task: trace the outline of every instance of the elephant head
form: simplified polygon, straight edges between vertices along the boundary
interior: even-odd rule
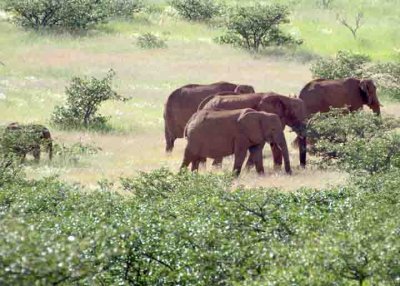
[[[248,94],[255,93],[255,91],[253,87],[249,85],[239,85],[235,88],[234,93],[243,94]]]
[[[364,101],[373,111],[375,113],[380,116],[380,104],[376,94],[376,87],[373,81],[371,80],[361,80],[359,86],[361,95]]]
[[[301,99],[288,97],[271,93],[263,98],[259,103],[258,110],[276,114],[278,115],[283,125],[289,125],[298,136],[298,141],[300,164],[304,168],[306,164],[306,118],[307,114],[305,104]]]
[[[284,160],[285,168],[286,172],[290,174],[291,172],[290,162],[288,150],[286,141],[283,130],[283,126],[280,120],[278,115],[264,112],[260,112],[250,109],[246,109],[241,115],[238,119],[238,122],[241,130],[253,145],[258,145],[267,142],[275,144],[281,149]]]

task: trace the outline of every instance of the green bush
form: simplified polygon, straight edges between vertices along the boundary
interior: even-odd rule
[[[319,156],[317,164],[323,167],[331,166],[335,166],[345,171],[354,172],[364,171],[371,174],[377,172],[381,172],[394,167],[400,167],[399,161],[400,147],[400,139],[398,135],[390,133],[400,126],[399,121],[390,117],[382,118],[366,112],[357,112],[349,113],[342,109],[334,109],[327,113],[319,113],[315,114],[308,124],[307,137],[312,144],[309,148],[309,153]]]
[[[398,101],[400,101],[400,62],[388,62],[386,63],[378,63],[369,68],[367,72],[369,77],[374,78],[380,88],[380,92],[387,96],[391,99]]]
[[[139,36],[137,40],[137,44],[140,48],[147,49],[154,49],[165,48],[168,46],[167,45],[164,40],[160,38],[152,33],[148,32],[149,33],[145,33]]]
[[[321,59],[316,62],[312,65],[311,70],[313,78],[336,79],[340,79],[350,77],[362,78],[365,73],[365,65],[370,62],[370,58],[366,55],[350,52],[352,51],[338,51],[334,59]]]
[[[83,30],[88,29],[97,24],[107,21],[110,17],[117,16],[124,16],[129,15],[137,11],[140,6],[139,2],[135,0],[71,0],[67,1],[59,0],[5,0],[5,10],[9,12],[14,16],[13,20],[18,24],[24,27],[38,30],[46,28],[60,28],[70,30]]]
[[[115,72],[111,69],[103,79],[98,79],[94,77],[90,78],[86,78],[74,77],[71,82],[70,86],[66,88],[67,102],[65,106],[56,106],[51,118],[52,123],[62,128],[89,128],[101,130],[106,130],[110,128],[107,125],[108,118],[97,113],[99,106],[105,101],[113,99],[118,100],[125,100],[113,90],[111,86],[113,77],[115,76]]]
[[[141,1],[135,0],[108,0],[108,4],[107,4],[109,12],[110,17],[124,17],[128,18],[133,16],[134,14],[138,12],[143,8],[143,3],[142,5]]]
[[[371,184],[343,187],[331,190],[287,192],[267,189],[232,189],[232,177],[209,174],[173,173],[164,169],[123,180],[124,195],[103,190],[87,190],[50,179],[7,185],[0,190],[0,285],[57,284],[106,285],[340,285],[395,285],[400,276],[399,261],[400,242],[398,236],[400,179],[394,172],[391,177],[373,177]]]
[[[84,156],[88,156],[95,155],[102,150],[101,148],[96,146],[92,144],[86,144],[79,142],[68,145],[63,143],[59,143],[53,144],[54,148],[55,162],[59,162],[63,165],[70,163],[76,164],[81,161]]]
[[[17,157],[16,157],[11,154],[6,154],[2,152],[0,152],[0,190],[4,185],[9,184],[17,184],[24,176],[19,162]]]
[[[289,23],[289,11],[287,7],[278,4],[270,5],[262,5],[258,4],[253,6],[236,7],[229,12],[228,19],[226,25],[227,33],[224,35],[216,39],[217,42],[223,44],[229,44],[247,49],[253,51],[258,52],[261,47],[293,45],[299,45],[303,41],[294,39],[292,36],[284,34],[280,28],[281,24]]]
[[[222,10],[222,6],[218,2],[211,0],[170,0],[170,5],[177,10],[180,16],[190,21],[206,21],[210,20],[216,16],[221,15]]]

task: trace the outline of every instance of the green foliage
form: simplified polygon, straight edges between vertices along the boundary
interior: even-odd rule
[[[71,163],[76,164],[81,161],[82,157],[94,155],[103,149],[92,144],[86,144],[79,142],[69,145],[63,143],[59,143],[53,144],[55,159],[59,161],[63,164]]]
[[[270,5],[263,5],[258,4],[250,6],[238,7],[231,10],[229,14],[226,26],[227,32],[226,34],[216,39],[217,42],[224,44],[229,44],[247,49],[253,51],[258,52],[261,47],[295,45],[299,45],[303,41],[294,39],[292,36],[284,34],[280,28],[281,24],[289,23],[289,17],[290,13],[287,7],[278,4]]]
[[[380,88],[382,93],[388,96],[388,97],[397,101],[400,101],[400,62],[396,62],[378,63],[373,66],[369,68],[368,72],[370,77],[374,78],[378,84]]]
[[[374,285],[393,285],[400,276],[399,259],[400,243],[398,239],[399,203],[399,176],[384,179],[376,178],[371,185],[355,186],[324,191],[306,190],[290,193],[266,189],[232,190],[232,178],[210,174],[202,175],[184,172],[173,174],[164,168],[150,173],[123,180],[123,188],[131,194],[122,195],[108,191],[110,182],[102,182],[100,190],[85,191],[76,186],[67,185],[51,179],[15,185],[6,185],[0,192],[0,284],[11,285],[45,284],[157,285],[330,285],[351,285],[352,281]],[[386,188],[375,191],[383,182]]]
[[[108,0],[108,4],[107,4],[109,12],[109,16],[112,17],[124,17],[128,18],[133,16],[136,13],[140,11],[143,7],[143,5],[141,1],[135,0]]]
[[[370,58],[366,55],[350,52],[352,51],[338,51],[334,59],[321,59],[317,61],[312,65],[311,70],[313,78],[336,79],[340,79],[350,77],[362,78],[365,73],[365,65],[370,62]]]
[[[137,40],[137,44],[140,48],[147,49],[153,49],[166,48],[167,46],[166,42],[162,39],[156,35],[150,32],[146,33],[145,33],[139,36]]]
[[[128,16],[139,10],[140,4],[137,0],[71,0],[67,1],[59,0],[5,0],[5,10],[13,14],[15,23],[27,28],[32,28],[36,30],[47,28],[60,28],[70,30],[83,30],[88,29],[99,23],[106,22],[110,17],[117,16]]]
[[[177,10],[180,16],[190,21],[206,21],[210,20],[215,17],[221,15],[222,11],[222,5],[215,1],[211,0],[170,0],[170,5]]]
[[[321,167],[335,166],[343,170],[351,172],[358,172],[363,171],[372,174],[378,172],[383,172],[389,169],[400,167],[400,138],[396,133],[392,134],[391,131],[400,126],[400,122],[392,117],[382,118],[369,113],[361,112],[346,113],[343,109],[334,109],[327,113],[317,113],[310,121],[308,125],[308,140],[313,143],[309,149],[310,153],[321,157],[317,162]]]
[[[0,189],[5,185],[9,184],[13,184],[16,185],[24,176],[23,172],[22,172],[20,164],[18,162],[18,158],[14,156],[11,154],[6,154],[2,152],[0,152]]]
[[[111,69],[103,79],[98,79],[94,77],[90,78],[86,78],[74,77],[71,82],[70,86],[66,88],[67,102],[65,106],[56,106],[51,118],[52,123],[62,128],[89,128],[101,130],[106,130],[110,128],[107,125],[108,118],[97,113],[99,106],[105,101],[113,99],[118,100],[124,100],[111,87],[113,77],[115,76],[115,72]]]

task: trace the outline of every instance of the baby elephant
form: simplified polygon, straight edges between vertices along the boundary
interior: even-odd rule
[[[4,134],[3,142],[3,147],[8,148],[10,152],[16,153],[17,155],[21,156],[21,161],[24,161],[28,153],[32,152],[32,153],[36,162],[40,161],[41,146],[44,145],[49,154],[49,158],[51,161],[53,151],[52,140],[50,132],[46,127],[42,125],[33,124],[23,125],[15,122],[8,125]]]
[[[248,150],[252,153],[257,172],[262,174],[264,171],[262,159],[262,146],[267,142],[276,144],[281,150],[283,155],[286,172],[290,174],[291,170],[287,146],[283,130],[283,126],[278,115],[269,113],[256,111],[247,107],[246,109],[230,110],[200,110],[192,116],[185,128],[185,137],[187,137],[187,143],[181,168],[186,168],[191,162],[193,171],[198,169],[199,163],[203,161],[207,158],[219,158],[233,154],[235,155],[233,171],[236,175],[239,175]]]

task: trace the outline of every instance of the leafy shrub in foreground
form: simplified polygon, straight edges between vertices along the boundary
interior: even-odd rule
[[[231,178],[209,174],[172,173],[165,168],[133,178],[124,179],[123,186],[132,195],[124,195],[98,190],[86,192],[79,187],[64,184],[52,179],[26,183],[23,187],[10,185],[0,190],[0,270],[0,284],[10,285],[37,284],[173,285],[328,285],[334,284],[342,285],[395,285],[400,276],[399,261],[400,242],[398,238],[399,205],[398,176],[383,178],[385,188],[377,188],[383,181],[360,187],[354,186],[322,191],[306,190],[290,193],[267,189],[231,189]]]
[[[206,21],[211,19],[216,16],[220,15],[222,10],[222,6],[218,2],[211,0],[170,0],[170,5],[177,10],[180,16],[190,21]]]
[[[90,78],[86,78],[74,77],[71,82],[70,86],[66,88],[67,102],[65,106],[56,106],[51,118],[52,123],[62,128],[90,128],[102,130],[108,129],[107,122],[109,118],[98,114],[98,109],[103,102],[111,99],[120,100],[124,100],[111,87],[112,80],[115,74],[114,70],[110,70],[104,79],[98,79],[94,77]]]
[[[150,33],[145,33],[139,36],[137,40],[137,45],[141,48],[146,49],[150,49],[165,48],[168,46],[167,45],[164,40],[160,38],[152,33],[148,32]]]
[[[312,144],[309,148],[310,153],[320,157],[318,164],[321,166],[329,166],[334,165],[346,171],[358,171],[362,170],[370,173],[381,172],[393,167],[400,167],[397,157],[400,151],[400,137],[389,132],[400,126],[399,121],[390,117],[382,118],[370,113],[362,112],[357,112],[349,113],[342,109],[333,109],[327,113],[318,113],[309,121],[307,134],[308,138]]]
[[[312,65],[311,70],[313,78],[336,79],[340,79],[350,77],[362,78],[365,73],[365,65],[372,60],[366,55],[341,50],[337,52],[335,58],[331,59],[321,59],[317,61]]]
[[[229,44],[249,50],[257,52],[263,47],[293,45],[299,45],[303,41],[295,39],[289,35],[284,34],[280,28],[281,24],[289,23],[289,11],[287,7],[278,4],[268,5],[258,5],[239,7],[231,10],[229,14],[226,26],[227,32],[226,34],[216,39],[217,42],[223,44]]]

